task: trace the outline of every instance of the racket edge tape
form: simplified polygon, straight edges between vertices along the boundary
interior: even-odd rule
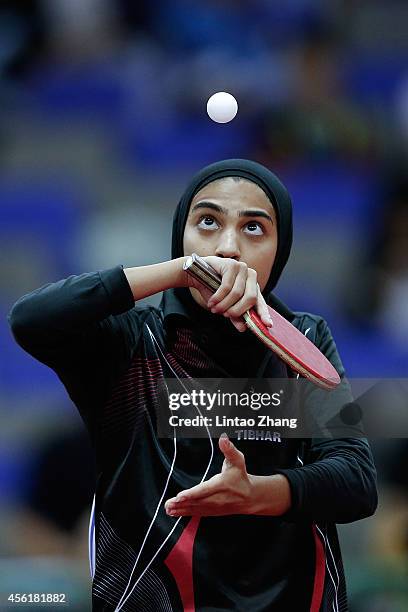
[[[304,334],[268,305],[270,313],[274,326],[270,329],[265,326],[253,308],[245,312],[242,316],[248,328],[270,349],[274,352],[297,373],[310,380],[318,386],[327,390],[333,390],[340,382],[340,377],[335,368],[323,354]],[[221,277],[203,258],[194,253],[186,259],[183,265],[183,269],[212,291],[215,292],[221,284]],[[309,363],[307,367],[301,362],[301,358],[293,354],[290,349],[273,336],[274,328],[279,322],[293,333],[299,334],[301,338],[301,347],[304,357],[303,362],[305,362],[310,353],[313,357],[315,362],[319,362],[321,373]]]
[[[299,374],[310,380],[317,385],[327,390],[332,390],[339,384],[340,378],[337,372],[333,366],[333,379],[329,378],[321,378],[318,373],[307,369],[297,361],[288,353],[273,339],[268,335],[263,332],[259,325],[254,322],[252,318],[253,316],[248,311],[243,314],[247,327],[251,329],[264,344],[274,352],[286,363]]]

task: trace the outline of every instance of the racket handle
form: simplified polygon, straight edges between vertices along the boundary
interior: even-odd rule
[[[215,292],[221,284],[222,278],[215,270],[212,266],[211,266],[201,257],[195,253],[189,256],[183,265],[183,269],[192,276],[207,287],[210,291]]]

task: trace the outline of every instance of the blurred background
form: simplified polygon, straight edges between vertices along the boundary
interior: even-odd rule
[[[5,319],[14,301],[29,291],[68,276],[124,264],[125,268],[169,260],[172,214],[186,182],[202,165],[227,157],[249,157],[267,165],[285,182],[293,198],[295,226],[293,251],[285,273],[275,293],[293,309],[313,311],[327,318],[350,378],[406,377],[408,360],[408,5],[405,0],[284,0],[158,0],[154,2],[125,0],[24,0],[0,3],[0,438],[0,579],[1,607],[9,593],[37,592],[66,593],[72,610],[90,610],[90,582],[87,555],[87,533],[95,476],[90,446],[84,426],[56,375],[16,346]],[[375,517],[340,528],[352,612],[397,612],[408,609],[408,448],[406,439],[373,442],[379,476],[380,504]],[[206,101],[216,91],[229,91],[239,100],[237,119],[226,125],[214,124],[206,114]]]

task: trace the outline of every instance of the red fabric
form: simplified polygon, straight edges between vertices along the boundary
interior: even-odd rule
[[[200,517],[192,517],[165,561],[177,584],[180,595],[183,605],[184,612],[195,612],[192,563],[193,557],[193,547],[200,519]]]
[[[310,610],[310,612],[319,612],[323,595],[325,576],[325,549],[322,541],[317,532],[315,524],[312,528],[315,544],[315,552],[316,556],[314,585]]]

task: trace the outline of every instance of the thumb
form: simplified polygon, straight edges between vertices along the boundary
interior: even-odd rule
[[[222,433],[219,439],[219,447],[221,451],[224,455],[229,464],[236,466],[240,468],[245,468],[245,460],[244,456],[242,452],[238,450],[228,437],[226,433]]]

